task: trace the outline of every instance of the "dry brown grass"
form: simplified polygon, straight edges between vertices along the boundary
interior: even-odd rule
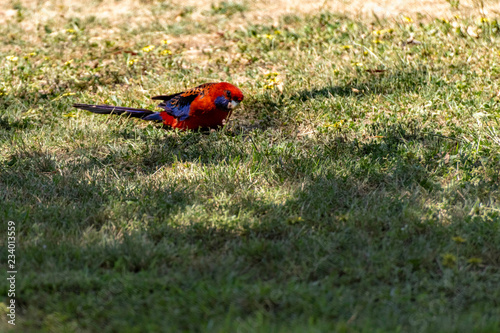
[[[86,2],[71,0],[21,0],[14,2],[10,0],[0,0],[0,25],[15,21],[18,11],[13,8],[18,4],[27,9],[27,18],[17,23],[24,31],[25,41],[32,44],[41,43],[40,34],[36,32],[48,23],[62,31],[70,18],[77,17],[82,19],[92,16],[99,19],[104,19],[109,23],[109,27],[95,27],[86,33],[97,39],[119,39],[121,31],[119,27],[125,25],[132,28],[139,28],[151,23],[155,8],[165,3],[169,6],[169,10],[161,10],[161,19],[165,22],[180,22],[188,9],[190,22],[204,24],[213,5],[223,1],[213,1],[201,2],[193,0],[173,0],[169,2],[163,2],[152,0],[129,0],[117,1],[109,0]],[[374,1],[354,0],[322,1],[314,0],[258,0],[256,1],[232,1],[236,3],[244,3],[248,6],[243,13],[231,16],[225,21],[214,22],[217,26],[217,31],[235,30],[240,26],[245,26],[251,23],[278,24],[278,18],[288,14],[309,14],[324,11],[336,12],[351,17],[363,19],[376,17],[381,18],[395,18],[403,16],[418,16],[421,22],[428,18],[441,17],[448,18],[458,15],[465,17],[492,16],[500,13],[500,1],[493,0],[473,0],[459,1],[458,10],[445,0],[401,0],[397,1],[381,0]],[[183,43],[186,48],[192,50],[192,57],[199,57],[203,50],[209,49],[220,42],[218,33],[207,33],[187,34],[177,37],[156,33],[151,39],[160,40],[168,37],[177,43]],[[134,40],[127,40],[132,45]],[[1,46],[0,50],[6,50]]]
[[[350,16],[358,16],[365,17],[375,15],[384,18],[395,17],[401,15],[415,15],[419,14],[431,17],[448,17],[456,15],[466,16],[489,15],[500,13],[500,2],[495,0],[466,0],[459,1],[458,9],[454,8],[447,0],[400,0],[396,1],[384,0],[371,1],[357,0],[341,0],[335,1],[319,0],[259,0],[248,2],[248,9],[243,16],[234,16],[228,24],[238,24],[244,21],[272,21],[285,14],[302,13],[311,13],[326,10],[340,13]],[[113,22],[127,22],[132,26],[136,24],[142,24],[150,19],[151,15],[150,6],[155,1],[141,0],[125,0],[118,2],[109,0],[86,2],[71,0],[46,1],[36,0],[21,0],[17,2],[34,11],[34,15],[22,24],[29,31],[49,20],[57,20],[61,18],[75,16],[93,16],[106,18]],[[193,21],[206,19],[203,13],[209,10],[213,4],[219,3],[220,1],[201,2],[193,0],[172,0],[171,19],[175,20],[182,12],[183,8],[190,7],[194,9],[192,16]],[[16,10],[12,9],[12,0],[0,0],[0,23],[4,22],[16,15]]]

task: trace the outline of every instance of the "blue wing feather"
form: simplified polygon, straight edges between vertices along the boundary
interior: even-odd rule
[[[159,105],[164,104],[165,111],[172,116],[176,117],[181,121],[185,120],[189,117],[190,107],[192,102],[197,96],[191,96],[195,98],[189,99],[183,98],[175,98]]]
[[[207,92],[214,83],[206,83],[194,88],[188,90],[182,93],[164,96],[156,96],[151,99],[158,100],[164,100],[158,106],[162,108],[170,115],[177,118],[181,121],[186,120],[189,116],[191,104],[198,96],[203,95]]]

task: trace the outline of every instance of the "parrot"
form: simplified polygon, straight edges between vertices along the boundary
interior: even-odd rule
[[[215,83],[206,83],[179,93],[167,95],[154,96],[151,100],[160,100],[158,107],[162,108],[162,111],[156,112],[146,109],[141,109],[107,105],[73,104],[73,107],[99,114],[115,114],[117,115],[126,114],[132,117],[140,118],[144,120],[162,122],[169,127],[184,130],[209,129],[216,129],[223,126],[225,121],[229,118],[233,110],[244,98],[243,94],[239,88],[227,82],[219,82]]]

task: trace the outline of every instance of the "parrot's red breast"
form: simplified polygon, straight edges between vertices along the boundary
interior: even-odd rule
[[[160,113],[163,123],[173,128],[186,129],[209,128],[215,128],[223,125],[225,120],[231,115],[233,108],[237,106],[243,99],[243,93],[235,86],[224,81],[219,83],[207,83],[181,93],[167,96],[156,96],[152,99],[164,101],[158,105],[165,110]]]
[[[211,128],[217,128],[224,125],[224,121],[228,119],[231,114],[233,109],[242,101],[244,97],[240,89],[230,83],[224,82],[217,83],[207,83],[180,93],[169,95],[156,96],[151,99],[163,101],[158,106],[164,110],[157,112],[146,109],[138,109],[118,106],[104,105],[74,104],[74,107],[101,114],[128,114],[129,116],[154,121],[161,121],[167,126],[184,130],[188,129]]]

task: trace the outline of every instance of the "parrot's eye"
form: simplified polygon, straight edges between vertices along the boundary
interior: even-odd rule
[[[231,98],[231,93],[228,89],[226,92],[227,97],[230,98]]]

